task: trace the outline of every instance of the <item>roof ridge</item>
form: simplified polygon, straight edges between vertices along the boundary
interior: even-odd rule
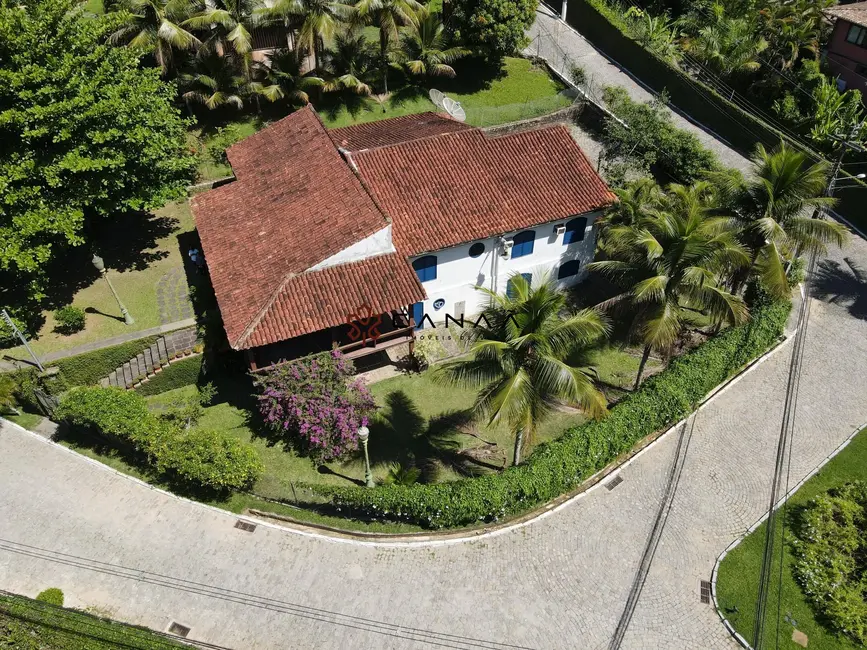
[[[484,131],[480,128],[467,124],[468,128],[444,133],[438,133],[399,142],[381,145],[358,150],[350,152],[354,155],[363,154],[368,152],[377,151],[411,145],[417,143],[429,141],[440,138],[445,138],[451,136],[474,136],[478,134],[484,135]]]

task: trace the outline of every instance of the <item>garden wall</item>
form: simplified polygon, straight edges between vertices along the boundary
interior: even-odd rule
[[[762,299],[752,306],[752,320],[744,325],[730,328],[686,355],[673,360],[665,371],[647,380],[638,391],[629,395],[612,409],[608,417],[567,430],[560,439],[538,446],[525,463],[495,474],[441,484],[387,485],[374,488],[305,486],[312,490],[330,497],[334,506],[348,516],[405,521],[430,528],[451,528],[495,521],[522,513],[570,491],[646,437],[671,425],[687,416],[713,389],[772,346],[781,336],[791,308],[790,302],[772,302]]]

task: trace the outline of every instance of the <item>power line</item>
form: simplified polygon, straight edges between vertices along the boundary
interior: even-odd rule
[[[179,591],[295,616],[319,622],[397,638],[410,641],[423,642],[433,645],[458,650],[473,650],[478,647],[487,650],[531,650],[522,646],[392,624],[376,620],[279,600],[139,569],[83,557],[0,538],[0,549],[8,552],[64,565]]]

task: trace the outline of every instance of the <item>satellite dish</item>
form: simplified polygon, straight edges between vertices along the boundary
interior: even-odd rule
[[[446,98],[444,94],[440,91],[436,89],[431,89],[429,92],[429,98],[438,108],[443,109],[443,102]]]
[[[466,119],[466,114],[460,103],[453,100],[447,97],[444,97],[443,102],[443,107],[451,117],[460,122],[464,122]]]

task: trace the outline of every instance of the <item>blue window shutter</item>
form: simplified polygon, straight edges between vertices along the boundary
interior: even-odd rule
[[[417,274],[419,281],[424,282],[437,279],[437,256],[429,255],[414,261],[412,265]]]
[[[565,279],[577,275],[580,268],[580,262],[577,260],[573,260],[565,263],[560,266],[558,272],[557,279]]]
[[[564,245],[584,240],[585,232],[587,225],[587,218],[583,217],[579,217],[571,220],[566,223],[566,230],[563,241]]]
[[[423,329],[423,317],[424,313],[423,308],[423,302],[417,302],[412,305],[412,317],[415,322],[415,329]]]
[[[531,230],[519,232],[514,238],[511,257],[513,259],[533,254],[534,247],[535,232]]]

